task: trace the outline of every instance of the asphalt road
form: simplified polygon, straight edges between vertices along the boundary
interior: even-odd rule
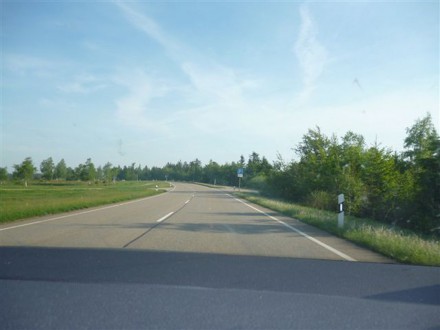
[[[0,227],[0,324],[3,329],[142,329],[146,328],[189,329],[440,329],[440,268],[398,265],[383,257],[294,220],[236,199],[227,192],[196,185],[178,183],[173,191],[151,198],[71,213],[22,221]]]
[[[155,197],[71,213],[28,220],[0,227],[0,246],[21,246],[75,248],[118,248],[171,251],[285,257],[377,262],[392,262],[386,258],[297,221],[293,219],[278,215],[271,211],[234,198],[228,191],[209,188],[199,185],[178,183],[169,192]]]

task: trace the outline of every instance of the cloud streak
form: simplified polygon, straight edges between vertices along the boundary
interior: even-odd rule
[[[305,102],[309,99],[316,87],[316,84],[324,69],[328,59],[328,54],[326,48],[318,41],[318,28],[309,11],[306,6],[301,6],[300,11],[301,23],[298,37],[294,47],[294,52],[299,62],[299,64],[303,74],[303,88],[299,96],[300,102]]]
[[[141,70],[134,70],[136,71],[115,76],[113,80],[117,85],[125,87],[128,91],[126,95],[116,100],[116,115],[119,121],[126,125],[142,129],[156,130],[159,127],[149,115],[152,111],[150,104],[154,98],[162,96],[162,93],[159,87],[153,83],[149,77]]]
[[[98,91],[105,88],[106,84],[99,78],[93,75],[86,73],[80,74],[75,76],[72,81],[68,83],[62,84],[57,88],[64,93],[71,93],[86,94]]]
[[[54,70],[58,69],[59,65],[51,61],[37,57],[19,54],[3,54],[3,62],[4,68],[10,71],[15,74],[23,76],[28,75],[33,75],[39,77],[44,77],[51,76]]]
[[[188,79],[191,85],[170,88],[176,90],[180,89],[185,90],[185,95],[180,95],[183,104],[192,104],[186,108],[174,113],[179,119],[184,118],[184,123],[200,131],[205,131],[205,126],[200,124],[201,117],[211,123],[223,123],[227,118],[239,112],[244,112],[246,107],[244,97],[245,91],[252,90],[258,87],[258,82],[244,77],[232,68],[223,65],[208,58],[175,39],[167,33],[153,19],[124,3],[116,3],[130,24],[161,45],[169,58],[177,64],[181,71]],[[130,120],[125,119],[124,122],[131,125],[141,127],[148,126],[152,113],[151,104],[152,98],[148,96],[155,87],[151,82],[143,86],[150,86],[142,92],[137,90],[137,87],[130,88],[131,92],[124,98],[117,101],[118,113],[121,118],[128,116],[134,118]],[[167,125],[171,121],[161,120],[162,124]]]
[[[121,10],[124,14],[128,21],[134,26],[143,32],[156,41],[169,52],[171,56],[179,51],[183,51],[182,46],[175,40],[168,36],[154,20],[147,16],[137,11],[125,3],[119,2],[114,2]]]

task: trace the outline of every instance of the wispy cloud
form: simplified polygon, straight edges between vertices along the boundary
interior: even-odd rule
[[[116,101],[116,115],[119,120],[126,125],[146,129],[154,127],[154,123],[152,120],[148,120],[147,112],[150,110],[149,103],[158,93],[148,76],[140,70],[126,75],[122,74],[117,76],[113,79],[116,84],[124,87],[129,91],[126,95]]]
[[[326,48],[318,41],[318,28],[310,13],[308,8],[305,5],[300,8],[301,23],[298,38],[293,49],[296,55],[303,73],[303,88],[300,94],[300,101],[303,102],[307,101],[312,94],[316,86],[317,81],[321,75],[328,60],[328,54]]]
[[[182,41],[177,40],[152,19],[143,13],[136,13],[128,4],[119,5],[130,24],[145,33],[146,36],[155,40],[163,47],[167,56],[177,64],[190,83],[162,81],[162,89],[154,77],[145,75],[133,79],[132,74],[125,82],[130,93],[117,101],[118,116],[123,123],[132,127],[160,133],[157,137],[180,142],[197,149],[196,144],[208,145],[212,153],[225,149],[225,145],[240,144],[245,153],[259,143],[270,141],[271,144],[281,145],[283,136],[280,132],[289,132],[292,128],[292,118],[284,114],[285,100],[275,97],[263,100],[260,94],[261,80],[252,74],[218,62]],[[178,107],[174,109],[166,109],[168,115],[165,115],[155,107],[162,103],[168,104],[171,95],[178,97]],[[236,138],[243,135],[248,138],[243,141],[237,142]],[[176,155],[180,152],[173,145]]]
[[[155,21],[143,13],[137,11],[125,3],[117,2],[117,5],[122,11],[130,23],[151,38],[160,44],[165,50],[170,58],[180,66],[181,70],[190,80],[193,85],[198,91],[216,94],[218,96],[224,96],[225,89],[229,89],[228,93],[233,93],[233,90],[239,88],[236,84],[240,84],[239,79],[233,69],[226,67],[207,58],[187,45],[177,40],[171,36]]]
[[[126,17],[130,23],[142,31],[155,40],[167,50],[167,51],[174,52],[178,51],[181,47],[177,41],[172,39],[169,35],[167,35],[155,21],[149,17],[137,11],[130,6],[125,3],[121,2],[114,2],[119,7]]]
[[[37,57],[20,54],[4,54],[3,61],[4,68],[10,71],[15,74],[22,75],[26,75],[31,74],[40,77],[50,76],[53,72],[54,69],[58,67],[58,65],[48,60]]]
[[[118,2],[117,5],[131,24],[146,34],[146,36],[158,42],[164,49],[168,57],[177,64],[181,71],[190,80],[190,86],[174,86],[170,88],[176,90],[180,89],[185,90],[185,95],[179,95],[183,98],[182,103],[190,103],[194,105],[173,114],[181,119],[180,126],[185,123],[203,131],[206,124],[200,124],[202,118],[208,123],[222,123],[226,121],[230,121],[230,117],[237,116],[238,112],[243,111],[245,102],[243,98],[245,91],[254,89],[259,86],[257,80],[247,78],[233,69],[214,61],[169,35],[159,24],[145,14],[137,11],[127,4]],[[151,111],[147,110],[151,105],[151,94],[156,86],[150,82],[144,84],[144,91],[139,90],[135,85],[131,90],[130,95],[118,101],[118,112],[122,117],[129,116],[135,119],[124,122],[138,126],[147,126],[150,121],[148,117],[152,115]],[[161,123],[165,125],[171,121],[162,120]]]
[[[208,97],[213,102],[230,101],[234,100],[237,101],[242,99],[245,91],[257,88],[259,84],[257,80],[244,77],[241,75],[237,74],[236,70],[216,63],[204,64],[190,62],[186,62],[181,65],[183,71],[189,78],[194,88],[199,95]]]
[[[74,77],[72,81],[68,83],[60,85],[58,88],[61,91],[67,93],[75,93],[86,94],[100,90],[106,87],[106,84],[99,78],[93,75],[86,73],[80,74]]]

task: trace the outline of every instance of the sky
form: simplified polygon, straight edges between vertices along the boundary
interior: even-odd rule
[[[402,151],[407,128],[430,112],[439,133],[439,1],[283,1],[279,2],[259,1],[141,1],[1,1],[1,142],[0,165],[10,171],[27,157],[31,156],[37,169],[42,160],[52,157],[55,163],[64,158],[68,166],[74,167],[90,158],[96,166],[110,162],[114,165],[162,166],[169,162],[200,160],[205,164],[212,160],[222,164],[239,160],[241,154],[247,158],[254,151],[274,162],[280,154],[287,161],[295,158],[294,149],[309,129],[320,127],[323,133],[340,137],[349,131],[363,135],[369,147],[377,143],[396,151]]]

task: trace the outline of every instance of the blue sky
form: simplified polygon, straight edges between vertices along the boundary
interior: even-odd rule
[[[50,156],[57,162],[62,158],[73,168],[90,157],[96,166],[109,162],[115,165],[164,165],[168,162],[199,160],[206,164],[211,158],[220,163],[237,161],[242,153],[246,158],[253,150],[273,161],[279,152],[287,161],[294,157],[293,149],[310,127],[320,126],[324,134],[341,136],[350,130],[363,135],[370,146],[376,141],[394,150],[402,150],[407,127],[430,111],[439,130],[439,1],[288,2],[239,1],[223,2],[75,2],[3,1],[1,5],[2,77],[0,166],[10,169],[30,155],[36,165]]]

